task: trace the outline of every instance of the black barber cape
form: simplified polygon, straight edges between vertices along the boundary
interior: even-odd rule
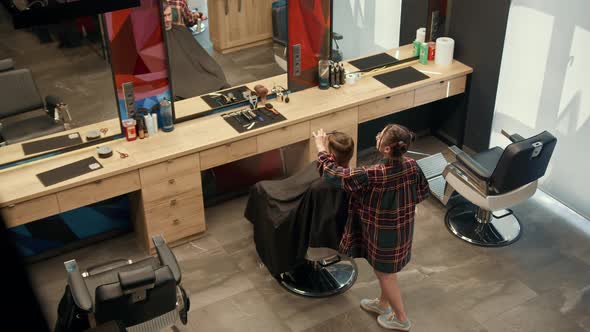
[[[348,199],[346,193],[336,188],[331,187],[321,178],[317,168],[317,162],[313,162],[298,173],[284,180],[272,181],[261,181],[252,187],[244,216],[254,225],[254,239],[258,255],[273,276],[277,276],[281,273],[291,271],[298,265],[304,262],[308,247],[328,247],[337,250],[346,220]]]
[[[171,30],[167,30],[167,41],[174,95],[182,99],[186,99],[216,91],[230,87],[228,83],[221,67],[196,40],[189,29],[183,26],[174,24]]]

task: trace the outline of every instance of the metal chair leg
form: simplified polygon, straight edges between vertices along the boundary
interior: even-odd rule
[[[488,211],[469,203],[463,203],[455,206],[448,211],[445,217],[445,223],[450,232],[459,238],[469,243],[480,246],[491,247],[498,247],[510,245],[518,240],[521,234],[521,225],[518,219],[511,213],[499,218],[494,217],[491,211]]]

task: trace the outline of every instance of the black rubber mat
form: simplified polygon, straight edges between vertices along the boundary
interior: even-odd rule
[[[245,86],[240,86],[226,90],[215,92],[217,93],[221,93],[227,96],[230,93],[232,93],[236,99],[235,102],[227,103],[224,97],[220,96],[205,95],[200,97],[213,109],[234,105],[248,100],[243,97],[243,93],[250,90]]]
[[[398,87],[430,78],[430,77],[411,67],[408,67],[378,75],[374,76],[374,78],[383,84],[392,89]]]
[[[350,64],[357,68],[361,71],[366,71],[370,70],[384,66],[396,64],[399,60],[392,56],[386,53],[379,53],[379,54],[351,61]]]
[[[238,116],[222,116],[226,122],[232,126],[238,133],[242,133],[251,130],[256,129],[286,120],[286,118],[280,113],[277,115],[270,111],[264,108],[259,108],[253,112],[255,112],[257,116],[254,121],[250,121],[240,115]],[[249,126],[253,123],[255,124],[251,127]]]
[[[52,170],[37,174],[37,176],[44,186],[48,186],[56,184],[91,172],[100,169],[104,167],[97,161],[95,157],[90,157],[85,159],[69,164],[56,168]],[[93,166],[91,169],[91,164]]]
[[[81,144],[82,140],[79,133],[71,133],[71,134],[53,137],[49,138],[26,143],[22,144],[23,151],[25,155],[29,155],[61,148],[68,147],[75,145]]]

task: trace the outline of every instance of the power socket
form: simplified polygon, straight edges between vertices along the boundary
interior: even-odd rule
[[[301,46],[300,44],[296,44],[292,46],[293,56],[293,75],[296,76],[300,76],[301,74]]]
[[[131,82],[127,82],[122,84],[122,86],[128,118],[134,118],[136,114],[136,106],[134,94],[133,89],[133,83]]]

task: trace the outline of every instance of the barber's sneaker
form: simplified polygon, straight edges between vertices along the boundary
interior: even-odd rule
[[[360,303],[361,308],[369,312],[378,313],[376,314],[381,315],[390,314],[392,311],[390,307],[386,308],[383,307],[378,304],[380,303],[379,299],[362,299]]]
[[[411,322],[409,320],[405,322],[402,322],[397,319],[394,314],[385,314],[383,315],[379,315],[377,319],[379,325],[384,328],[387,329],[401,331],[410,331],[411,326]]]

